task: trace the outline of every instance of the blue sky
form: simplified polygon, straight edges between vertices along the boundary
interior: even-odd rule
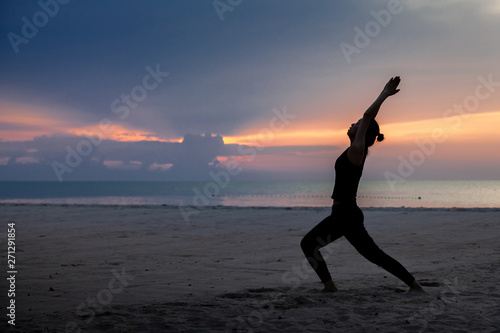
[[[261,151],[265,157],[244,165],[248,174],[274,174],[280,170],[280,161],[287,160],[289,177],[314,173],[330,179],[332,158],[348,143],[341,133],[359,118],[389,78],[395,75],[402,76],[402,92],[385,106],[380,116],[381,123],[400,129],[405,125],[440,127],[445,110],[473,93],[480,76],[492,75],[494,81],[500,81],[498,56],[500,48],[498,41],[500,0],[475,2],[460,0],[434,1],[298,1],[222,1],[233,9],[223,13],[223,21],[211,1],[70,1],[64,4],[49,0],[41,2],[54,12],[26,44],[19,44],[17,54],[9,38],[14,33],[22,37],[25,17],[31,24],[43,7],[36,1],[4,1],[0,6],[0,166],[11,179],[30,179],[33,173],[15,171],[26,168],[39,170],[43,179],[56,179],[50,163],[57,161],[64,164],[69,136],[79,142],[81,130],[97,126],[102,119],[109,119],[122,131],[107,139],[114,142],[137,142],[137,137],[149,138],[151,146],[168,140],[180,142],[186,134],[199,135],[206,133],[221,136],[226,143],[249,145],[248,138],[267,126],[276,107],[297,116],[280,135],[266,145],[271,147],[297,147]],[[123,171],[126,177],[172,178],[175,167],[152,175],[151,164],[168,165],[173,158],[141,159],[134,153],[111,161],[104,142],[87,156],[75,172],[65,174],[71,179],[90,177],[103,169],[102,179]],[[475,177],[466,159],[455,154],[460,137],[485,125],[473,116],[465,120],[459,132],[450,132],[450,140],[440,146],[442,154],[433,154],[410,178],[442,178],[450,174],[449,169],[459,161],[463,167],[452,177],[463,179]],[[149,66],[170,74],[122,120],[112,111],[111,102],[142,84]],[[394,142],[378,147],[380,160],[375,160],[369,178],[383,179],[384,171],[398,169],[398,154],[407,158],[416,147],[395,129]],[[367,23],[376,21],[373,13],[387,12],[390,6],[400,9],[369,39],[369,43],[347,59],[339,46],[343,43],[356,46],[356,27],[365,32]],[[474,110],[474,114],[498,112],[499,93],[495,90]],[[186,178],[203,178],[214,163],[184,159],[184,164],[201,163],[182,176]],[[500,161],[490,157],[480,161],[488,178],[495,178],[494,168]],[[214,151],[210,156],[223,164],[234,157]],[[37,138],[46,134],[52,151]],[[424,128],[414,136],[426,138],[427,132]]]
[[[147,109],[130,119],[140,125],[173,136],[181,136],[187,132],[209,132],[231,134],[248,121],[259,117],[277,105],[284,104],[293,94],[307,88],[298,77],[305,72],[320,73],[337,53],[334,37],[345,19],[344,13],[357,7],[328,1],[317,1],[314,6],[304,1],[268,1],[264,6],[256,2],[243,2],[231,12],[226,12],[221,22],[211,1],[91,1],[79,2],[73,1],[60,6],[60,11],[27,45],[21,44],[19,53],[15,55],[6,38],[2,37],[2,86],[4,93],[22,99],[27,91],[34,100],[42,104],[68,106],[75,108],[90,121],[95,121],[110,109],[110,102],[117,96],[135,86],[142,77],[146,66],[158,64],[172,76],[148,100]],[[41,8],[35,3],[30,6],[12,1],[4,13],[2,33],[21,31],[22,16],[29,17]],[[323,48],[331,54],[317,55],[318,48]],[[318,21],[325,25],[318,31]],[[318,11],[318,7],[330,9]]]

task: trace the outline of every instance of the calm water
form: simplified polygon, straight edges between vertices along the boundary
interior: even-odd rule
[[[7,203],[97,204],[140,205],[197,205],[250,206],[330,206],[332,202],[330,198],[333,186],[332,182],[283,182],[257,181],[249,182],[233,181],[228,184],[217,184],[213,182],[0,182],[0,202]],[[464,208],[477,207],[500,207],[500,181],[406,181],[397,183],[393,190],[386,181],[362,181],[358,193],[358,204],[362,207],[460,207]]]

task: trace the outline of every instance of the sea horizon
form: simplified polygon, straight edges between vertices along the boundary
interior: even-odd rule
[[[306,207],[324,207],[332,205],[331,193],[333,189],[333,181],[233,181],[225,183],[212,181],[77,181],[65,182],[43,181],[0,181],[0,203],[35,204],[141,205],[208,206],[275,207],[301,206]],[[500,208],[500,180],[488,180],[480,181],[474,180],[462,181],[409,180],[391,184],[381,181],[361,181],[358,191],[357,203],[361,207],[408,207],[437,208]]]

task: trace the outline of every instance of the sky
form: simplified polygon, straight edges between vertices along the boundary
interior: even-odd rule
[[[348,147],[347,128],[359,119],[392,76],[401,76],[400,93],[386,100],[377,117],[385,140],[372,146],[364,171],[364,180],[499,180],[500,106],[500,0],[469,1],[465,0],[372,0],[368,1],[302,0],[96,1],[57,0],[21,1],[1,1],[0,7],[0,180],[208,180],[226,175],[243,180],[334,180],[333,165],[337,156]]]

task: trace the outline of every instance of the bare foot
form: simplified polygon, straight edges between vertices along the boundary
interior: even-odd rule
[[[325,287],[322,291],[323,292],[338,292],[338,290],[335,285],[333,281],[331,280],[328,281],[324,283]]]
[[[409,288],[408,293],[426,293],[424,289],[422,287],[418,282],[417,280],[414,280],[410,286],[410,290]]]

